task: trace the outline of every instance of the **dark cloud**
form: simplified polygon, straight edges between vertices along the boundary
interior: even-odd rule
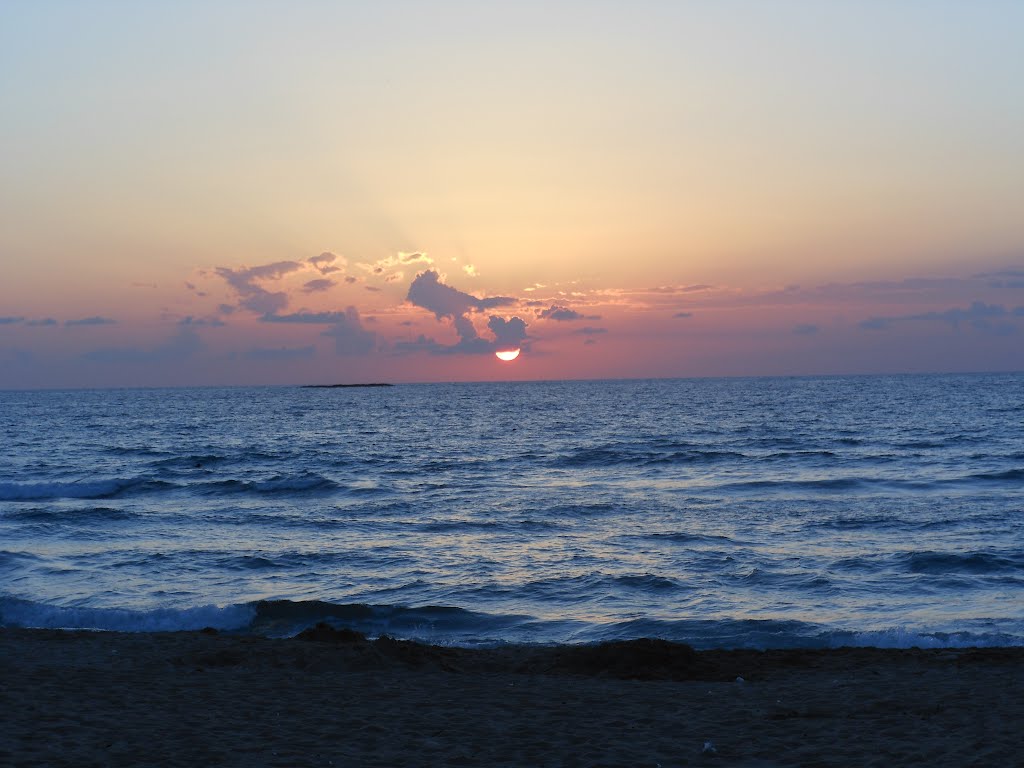
[[[994,288],[1011,288],[1015,289],[1024,288],[1024,269],[1006,269],[997,271],[976,274],[973,277],[977,279],[987,280],[990,286]]]
[[[371,292],[380,292],[381,288],[374,286],[364,286],[365,290]]]
[[[357,278],[353,276],[346,276],[343,280],[348,284],[352,284],[357,282]]]
[[[794,327],[792,332],[797,335],[814,335],[818,333],[820,329],[818,325],[812,324],[799,324]]]
[[[677,319],[681,319],[690,318],[693,316],[692,312],[685,311],[681,311],[676,313],[672,315],[672,318]]]
[[[311,345],[306,347],[292,348],[285,347],[275,348],[265,348],[259,347],[246,350],[243,355],[246,359],[258,361],[281,361],[301,359],[309,359],[315,356],[315,347]]]
[[[527,324],[520,317],[513,317],[507,320],[496,315],[488,318],[488,327],[495,336],[494,340],[483,339],[475,334],[471,337],[461,337],[457,343],[449,345],[441,344],[434,339],[421,334],[414,341],[398,342],[393,345],[395,353],[404,354],[422,352],[434,355],[451,355],[455,354],[488,355],[498,351],[525,347],[529,338],[526,331]]]
[[[333,338],[338,355],[352,356],[369,354],[375,350],[377,343],[376,333],[363,328],[358,311],[354,306],[349,306],[344,313],[335,313],[339,316],[334,324],[321,335]]]
[[[947,324],[958,330],[962,324],[967,324],[976,329],[1002,335],[1015,332],[1015,326],[993,322],[1007,317],[1012,314],[1003,306],[976,301],[966,308],[956,307],[942,311],[887,317],[876,317],[867,319],[859,324],[861,328],[872,330],[887,330],[897,325],[915,322],[941,322]]]
[[[892,326],[899,318],[893,318],[875,317],[862,321],[859,325],[861,328],[869,330],[886,330]]]
[[[324,252],[317,256],[311,257],[306,261],[311,264],[323,275],[335,272],[340,271],[340,267],[332,265],[339,257],[331,252]]]
[[[334,280],[326,278],[320,278],[306,282],[303,286],[302,290],[307,293],[326,291],[337,284]]]
[[[0,325],[8,325],[19,324],[23,322],[25,318],[21,316],[2,316],[0,319]]]
[[[438,320],[446,317],[453,320],[460,315],[465,315],[474,310],[481,311],[488,309],[515,304],[517,299],[509,297],[491,297],[481,299],[440,282],[439,274],[435,271],[429,270],[416,276],[409,288],[407,299],[413,304],[433,312]]]
[[[288,300],[286,293],[268,291],[257,283],[263,281],[277,280],[302,268],[302,263],[291,261],[282,261],[255,267],[234,269],[223,267],[216,268],[215,272],[233,288],[240,298],[239,307],[261,314],[274,314],[287,306]]]
[[[199,318],[191,316],[187,316],[178,321],[178,326],[205,327],[223,327],[227,324],[215,317],[207,318]]]
[[[473,312],[517,303],[513,297],[497,297],[479,298],[442,283],[437,271],[429,270],[418,275],[411,284],[407,296],[408,302],[433,312],[438,320],[447,319],[451,321],[460,339],[458,343],[445,348],[452,352],[460,352],[472,354],[482,354],[494,351],[494,343],[480,338],[477,333],[469,314]]]
[[[82,356],[86,359],[94,362],[120,364],[147,364],[182,361],[192,357],[203,349],[203,345],[197,333],[189,327],[181,327],[178,332],[166,342],[154,348],[126,347],[103,348],[91,351]]]
[[[338,322],[345,319],[345,313],[341,312],[322,312],[316,313],[304,312],[292,313],[294,314],[282,315],[268,314],[260,317],[260,322],[281,323],[316,324],[330,324]]]
[[[544,310],[539,313],[538,317],[542,319],[546,319],[558,321],[592,320],[599,320],[602,318],[596,315],[588,316],[564,306],[555,305],[551,305],[550,308]]]
[[[527,338],[526,324],[520,317],[513,317],[507,320],[497,316],[490,316],[487,325],[495,337],[493,350],[519,348]]]
[[[89,317],[65,321],[64,325],[69,327],[78,326],[95,326],[116,324],[117,321],[111,318],[100,316],[93,316]]]
[[[572,334],[583,335],[595,335],[604,334],[609,331],[605,328],[587,326],[573,331]]]
[[[1024,288],[1024,269],[1000,269],[999,271],[993,272],[984,272],[973,276],[981,280],[987,280],[990,287],[995,288]]]
[[[236,307],[228,304],[220,304],[218,307],[218,311],[222,314],[228,315],[232,314],[236,311]]]
[[[393,346],[394,351],[399,354],[407,354],[419,352],[423,352],[440,355],[453,353],[453,346],[447,346],[439,343],[433,338],[420,334],[415,340],[396,342]]]
[[[37,319],[28,320],[25,325],[32,326],[42,327],[47,326],[54,326],[58,325],[57,320],[50,317]]]
[[[1024,278],[1024,269],[1006,269],[989,272],[979,273],[972,276],[977,279],[1008,278]]]
[[[589,338],[584,341],[584,345],[592,345],[597,344],[597,343],[596,339],[590,338]]]

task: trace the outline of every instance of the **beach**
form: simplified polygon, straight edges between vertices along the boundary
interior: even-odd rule
[[[694,652],[685,646],[654,640],[595,646],[444,648],[320,629],[290,640],[201,632],[129,633],[0,629],[0,763],[13,766],[71,765],[466,766],[674,766],[1015,765],[1024,753],[1024,649],[857,649]]]

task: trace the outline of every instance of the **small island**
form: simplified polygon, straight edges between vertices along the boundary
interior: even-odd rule
[[[302,385],[302,388],[321,388],[325,389],[346,388],[358,388],[381,387],[391,387],[395,385],[388,383],[357,383],[353,384],[324,384]]]

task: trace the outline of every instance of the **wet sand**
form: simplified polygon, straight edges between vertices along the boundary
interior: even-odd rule
[[[717,651],[693,652],[684,646],[649,641],[590,648],[447,649],[322,631],[304,639],[277,640],[198,633],[131,634],[5,629],[0,630],[0,764],[14,766],[168,765],[173,766],[684,766],[1007,766],[1024,764],[1024,649],[938,650]]]

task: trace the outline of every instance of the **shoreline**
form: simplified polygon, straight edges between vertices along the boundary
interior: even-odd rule
[[[0,762],[11,765],[72,764],[423,766],[444,765],[657,766],[722,764],[752,766],[1013,764],[1024,750],[1024,648],[741,650],[694,651],[687,646],[648,640],[590,646],[510,646],[474,649],[432,646],[321,628],[287,640],[203,632],[131,633],[0,628],[0,711],[6,713],[0,735]]]

